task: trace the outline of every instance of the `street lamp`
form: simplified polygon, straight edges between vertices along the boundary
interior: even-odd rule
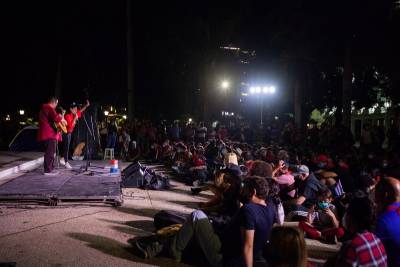
[[[25,111],[23,110],[19,110],[19,113],[22,117],[25,113]]]
[[[104,115],[107,116],[109,115],[109,111],[105,110],[107,111],[104,111]]]
[[[221,88],[225,90],[229,89],[230,85],[229,81],[225,80],[224,79],[221,83]]]
[[[125,121],[127,119],[127,115],[124,115],[122,116]]]

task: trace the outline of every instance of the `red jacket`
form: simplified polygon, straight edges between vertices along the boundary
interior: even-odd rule
[[[74,115],[70,113],[66,114],[65,113],[64,117],[67,123],[67,131],[68,133],[72,133],[74,129],[76,122],[74,124]],[[81,119],[82,113],[79,109],[77,112],[77,117]]]
[[[62,116],[56,113],[55,109],[53,108],[48,104],[43,104],[41,110],[39,114],[39,120],[38,141],[44,141],[50,139],[55,139],[59,141],[61,141],[61,135],[58,131],[57,133],[50,124],[51,123],[57,123],[62,121]]]

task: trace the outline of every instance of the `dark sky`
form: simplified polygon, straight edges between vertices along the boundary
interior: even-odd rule
[[[317,56],[318,50],[313,48],[321,39],[334,48],[339,37],[334,33],[335,29],[348,29],[342,18],[355,10],[360,12],[366,6],[363,1],[356,1],[350,6],[347,1],[343,1],[343,6],[337,5],[333,8],[324,1],[300,1],[293,1],[243,1],[232,2],[208,1],[135,1],[132,11],[133,17],[136,104],[139,115],[147,115],[151,109],[155,113],[166,112],[171,114],[184,111],[185,107],[179,96],[185,94],[192,94],[201,84],[201,67],[206,55],[204,51],[211,51],[220,45],[232,44],[243,48],[256,50],[260,64],[278,59],[284,49],[289,48],[294,51],[293,46],[308,46],[302,51],[310,51],[311,56]],[[62,61],[62,94],[61,104],[66,107],[70,101],[83,102],[85,97],[84,88],[88,88],[89,98],[93,101],[105,104],[117,104],[126,106],[126,13],[124,0],[106,1],[85,1],[17,1],[3,9],[6,14],[4,38],[7,47],[3,49],[5,66],[4,78],[0,82],[4,95],[0,111],[15,111],[22,107],[35,113],[41,102],[54,93],[56,76],[57,62]],[[374,26],[379,19],[371,16],[371,20],[358,20],[363,23],[367,22]],[[297,34],[305,28],[313,31],[306,30],[309,35]],[[364,27],[375,32],[380,30]],[[374,37],[370,43],[378,42]],[[332,30],[332,35],[325,34]]]

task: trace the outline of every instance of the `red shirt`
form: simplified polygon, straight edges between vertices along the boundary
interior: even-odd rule
[[[66,120],[67,124],[67,131],[68,133],[72,133],[76,124],[76,121],[74,121],[74,115],[71,113],[69,113],[64,115],[64,119]],[[81,119],[82,113],[79,109],[77,112],[77,117]]]
[[[38,135],[37,137],[38,141],[45,141],[50,139],[54,139],[60,141],[61,141],[61,135],[60,133],[55,131],[51,125],[50,123],[57,123],[62,121],[62,117],[61,115],[56,113],[55,109],[48,104],[43,104],[39,114],[39,126]]]

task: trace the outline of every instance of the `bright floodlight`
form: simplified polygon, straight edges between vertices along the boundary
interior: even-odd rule
[[[263,86],[263,93],[267,94],[267,93],[271,92],[270,91],[269,87],[265,86],[264,88]]]
[[[222,80],[221,87],[223,89],[228,89],[230,84],[229,83],[228,81],[224,80],[223,82]]]
[[[189,118],[188,121],[190,124],[192,122],[192,118]]]
[[[22,115],[26,114],[25,113],[25,111],[23,110],[19,110],[19,114]]]
[[[255,92],[257,93],[261,93],[261,87],[255,87]]]
[[[276,92],[276,88],[273,86],[272,85],[269,89],[269,91],[272,95],[273,94]]]
[[[123,115],[123,119],[127,120],[125,119],[127,119],[127,115]]]
[[[107,116],[109,115],[109,111],[105,110],[107,111],[104,111],[104,115]]]
[[[256,91],[255,87],[250,87],[250,90],[249,90],[251,94],[254,94]]]

